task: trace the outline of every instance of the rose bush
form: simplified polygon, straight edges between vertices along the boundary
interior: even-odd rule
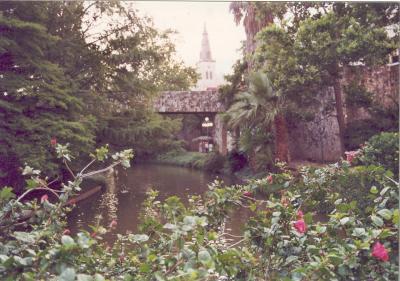
[[[347,161],[318,169],[305,168],[295,175],[286,170],[279,174],[272,174],[264,179],[254,180],[245,185],[225,186],[219,182],[210,183],[209,191],[202,196],[192,196],[185,206],[178,197],[170,197],[163,202],[157,201],[157,191],[150,191],[144,203],[138,234],[119,235],[111,246],[104,239],[104,235],[115,227],[118,222],[114,221],[106,228],[100,225],[94,226],[91,232],[82,231],[74,235],[66,228],[65,217],[70,208],[66,203],[73,194],[80,190],[79,185],[83,178],[105,170],[118,164],[128,166],[133,152],[129,150],[113,155],[114,163],[99,171],[86,172],[88,166],[74,176],[74,180],[63,185],[61,189],[52,189],[46,178],[40,177],[40,172],[27,167],[23,173],[32,177],[27,180],[28,189],[17,198],[10,188],[3,188],[0,193],[1,220],[0,225],[0,279],[6,280],[219,280],[396,280],[398,276],[398,243],[397,234],[399,223],[398,196],[398,184],[384,170],[370,174],[356,173]],[[249,208],[251,213],[241,235],[230,233],[224,226],[227,218],[238,208]],[[367,192],[355,199],[345,194],[351,189],[360,189],[363,181],[374,182]],[[46,191],[47,197],[42,196],[42,200],[24,200],[32,190]],[[98,149],[92,160],[107,160],[107,149]],[[57,144],[58,157],[68,160],[68,148]],[[368,210],[358,210],[362,200],[370,201]],[[353,177],[350,185],[346,184],[349,177]]]

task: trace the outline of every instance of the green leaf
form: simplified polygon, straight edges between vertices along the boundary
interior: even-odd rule
[[[148,241],[149,238],[150,237],[145,234],[134,234],[136,235],[132,235],[131,237],[133,240],[134,241],[140,243],[140,242],[144,242]]]
[[[78,239],[78,243],[81,248],[85,249],[90,247],[90,239],[85,233],[81,233],[81,232],[77,234]]]
[[[382,196],[390,189],[390,186],[388,186],[383,189],[382,190],[380,193],[381,197]]]
[[[303,220],[304,218],[305,223],[309,225],[311,225],[313,222],[313,216],[311,212],[309,212],[305,214]]]
[[[364,228],[354,228],[352,235],[358,237],[360,237],[366,235],[366,232]]]
[[[383,220],[379,217],[374,215],[371,215],[371,219],[372,221],[376,226],[380,227],[384,224]]]
[[[68,247],[75,245],[75,242],[72,237],[71,237],[67,235],[63,235],[61,239],[62,244]]]
[[[35,180],[33,179],[30,179],[26,180],[26,189],[32,189],[38,187],[39,183]]]
[[[392,223],[398,226],[400,225],[399,214],[399,209],[395,209],[393,212],[393,214]]]
[[[211,256],[207,250],[203,249],[204,250],[200,250],[198,254],[198,258],[201,263],[205,265],[211,264],[209,263],[213,261],[212,260]]]
[[[35,243],[35,239],[34,235],[31,234],[27,232],[20,232],[16,231],[15,233],[14,231],[14,237],[18,240],[27,243],[31,244]]]
[[[155,277],[157,281],[164,281],[168,279],[165,279],[163,275],[161,275],[163,274],[159,272],[155,272],[154,277]]]
[[[93,281],[93,277],[89,275],[85,274],[78,274],[77,277],[77,281]]]
[[[139,267],[139,271],[143,273],[147,273],[150,272],[151,268],[152,267],[148,264],[143,264]]]
[[[384,218],[386,220],[390,220],[392,216],[392,212],[390,210],[386,209],[382,209],[382,210],[377,211],[377,214]]]
[[[370,190],[370,193],[375,194],[377,194],[379,192],[376,186],[372,186]]]
[[[105,279],[101,274],[97,273],[94,275],[94,281],[105,281]]]
[[[325,233],[327,228],[328,227],[324,226],[317,225],[316,227],[316,231],[320,234]]]
[[[350,222],[350,218],[349,217],[345,217],[341,219],[340,220],[340,224],[343,225],[348,224],[346,223]]]
[[[74,268],[66,268],[60,275],[58,279],[60,281],[75,281],[76,273]]]
[[[293,262],[294,261],[298,260],[298,258],[299,257],[295,256],[292,255],[288,257],[285,262],[284,265],[287,265]]]
[[[10,200],[10,199],[15,197],[15,194],[13,192],[13,188],[9,187],[5,186],[7,187],[3,187],[0,192],[0,199],[6,201]]]

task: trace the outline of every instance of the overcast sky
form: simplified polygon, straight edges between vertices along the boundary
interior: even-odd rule
[[[206,2],[154,1],[134,1],[133,6],[138,9],[140,14],[149,16],[153,18],[155,26],[161,29],[175,29],[179,34],[174,37],[178,55],[187,65],[194,66],[199,59],[201,40],[204,23],[206,23],[213,58],[216,62],[217,74],[218,72],[220,80],[224,74],[228,74],[232,72],[231,68],[235,61],[240,58],[240,49],[245,38],[245,34],[243,26],[238,26],[234,23],[233,16],[229,11],[229,6],[230,2]]]

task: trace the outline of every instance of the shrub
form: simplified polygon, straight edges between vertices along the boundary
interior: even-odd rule
[[[374,165],[381,166],[395,174],[396,177],[398,177],[399,167],[399,133],[384,132],[380,134],[371,137],[363,148],[361,156],[359,157],[361,161],[364,165]]]
[[[232,150],[234,151],[230,151],[227,156],[226,167],[227,168],[229,172],[234,173],[240,170],[246,166],[247,162],[247,158],[245,154],[246,153],[235,151],[237,150]]]
[[[235,280],[239,281],[308,280],[397,280],[399,276],[398,230],[399,226],[398,183],[386,176],[373,178],[377,183],[368,190],[371,203],[364,216],[360,216],[357,204],[336,192],[338,183],[346,178],[352,170],[346,161],[320,169],[303,169],[298,177],[286,170],[281,174],[271,174],[264,179],[253,181],[247,185],[223,186],[218,182],[210,184],[208,192],[202,196],[192,196],[186,205],[175,195],[161,202],[157,200],[157,191],[149,191],[147,200],[143,203],[142,220],[138,234],[117,235],[116,242],[108,246],[103,237],[118,224],[114,221],[106,228],[99,225],[92,227],[92,232],[80,232],[73,236],[65,227],[65,216],[68,209],[65,204],[73,193],[80,190],[81,179],[101,171],[84,172],[87,168],[76,174],[75,180],[67,183],[58,192],[48,186],[47,177],[40,177],[40,172],[26,166],[23,174],[31,175],[26,192],[16,199],[11,187],[0,191],[0,280],[193,280]],[[242,235],[232,235],[223,226],[233,208],[251,211]],[[43,189],[49,193],[38,200],[22,200],[26,194],[37,189]],[[127,151],[114,155],[115,164],[128,165],[132,152]],[[275,185],[280,185],[282,190],[260,198],[253,196],[259,189],[266,190]],[[323,206],[319,202],[328,202],[332,207],[330,214],[322,219],[319,215]],[[65,151],[60,151],[62,158],[69,160]],[[97,153],[96,158],[101,161],[105,158]],[[370,173],[363,173],[366,178],[370,177]],[[226,237],[233,237],[238,240],[234,241]]]
[[[206,171],[218,173],[219,172],[224,168],[225,161],[225,157],[220,154],[217,152],[213,152],[208,155],[206,160],[204,164],[204,168]]]

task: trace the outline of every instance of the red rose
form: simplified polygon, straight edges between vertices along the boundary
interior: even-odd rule
[[[69,229],[65,229],[62,234],[63,235],[69,235],[70,234],[70,230]]]
[[[296,230],[300,233],[305,233],[307,229],[307,226],[303,219],[301,219],[299,220],[295,222],[294,221],[294,226]]]
[[[51,138],[51,142],[50,140],[51,146],[54,146],[52,147],[56,146],[57,142],[57,139],[55,137]]]
[[[42,196],[40,200],[41,203],[45,203],[43,202],[48,201],[48,195],[46,194]]]
[[[117,221],[116,220],[112,220],[109,226],[109,228],[115,228],[113,227],[117,226]]]
[[[388,253],[385,247],[380,242],[376,242],[374,246],[373,247],[372,252],[372,256],[373,256],[380,260],[384,261],[388,261],[389,258]]]
[[[243,194],[243,196],[252,197],[252,193],[249,191],[245,191]]]
[[[268,175],[267,178],[266,177],[268,183],[271,184],[273,183],[273,179],[272,175]]]

